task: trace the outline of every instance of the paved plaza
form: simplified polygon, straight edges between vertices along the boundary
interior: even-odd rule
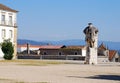
[[[119,63],[113,64],[115,63],[92,65],[85,65],[81,63],[80,64],[78,60],[77,62],[69,62],[68,64],[64,64],[40,66],[31,66],[33,65],[28,66],[24,65],[19,65],[15,63],[6,63],[0,62],[0,83],[13,83],[11,82],[20,83],[39,83],[120,83],[120,65]]]

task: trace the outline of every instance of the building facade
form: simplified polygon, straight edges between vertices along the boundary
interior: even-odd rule
[[[22,44],[24,45],[17,45],[17,52],[20,53],[26,50],[27,50],[27,44]],[[38,49],[42,46],[38,45],[29,45],[29,50],[33,51],[34,50],[40,50]]]
[[[109,49],[106,47],[108,46],[106,46],[102,43],[98,48],[98,62],[109,62]]]
[[[107,46],[106,46],[102,43],[98,48],[98,62],[120,62],[120,56],[118,52],[119,51],[113,50],[109,50]]]
[[[18,45],[17,50],[18,54],[19,55],[17,56],[22,55],[24,56],[28,55],[28,56],[28,58],[30,57],[32,58],[30,59],[35,58],[31,56],[36,55],[37,55],[36,57],[38,56],[48,57],[49,60],[51,56],[52,59],[52,57],[56,57],[56,59],[60,59],[59,58],[64,56],[68,56],[70,60],[77,59],[75,58],[81,57],[81,58],[86,56],[86,46],[73,46],[57,45],[29,45],[30,54],[29,55],[27,53],[27,44],[22,44],[24,45]],[[120,57],[117,51],[113,50],[109,50],[107,46],[106,46],[102,43],[98,48],[98,63],[105,62],[120,62]],[[39,58],[41,57],[37,57]]]
[[[70,60],[84,60],[84,59],[86,55],[86,47],[84,46],[73,46],[57,45],[40,45],[42,46],[36,45],[29,45],[29,46],[28,48],[27,44],[23,44],[25,45],[18,45],[18,50],[17,48],[18,52],[18,59],[42,59],[40,58],[45,59],[52,59],[67,60],[65,59]],[[28,49],[29,47],[29,51],[28,53]]]
[[[34,50],[39,51],[40,51],[40,55],[75,55],[86,56],[86,47],[84,46],[72,46],[58,45],[40,45],[42,46],[36,45],[29,45],[29,50],[32,51],[36,51]],[[18,45],[17,50],[18,53],[21,53],[27,50],[27,45],[25,44],[23,45]]]
[[[120,62],[120,57],[119,53],[115,50],[109,50],[109,61],[112,62]]]
[[[0,43],[4,42],[4,40],[6,40],[11,39],[9,40],[13,43],[14,49],[14,57],[12,58],[15,58],[17,53],[17,12],[19,12],[6,6],[2,4],[0,4]],[[0,58],[3,58],[4,55],[1,49],[0,50]]]

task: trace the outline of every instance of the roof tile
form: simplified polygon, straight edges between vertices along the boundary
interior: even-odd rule
[[[97,48],[100,50],[107,50],[107,48],[103,43]]]
[[[13,12],[19,12],[6,6],[2,4],[0,4],[0,8],[1,10],[5,10]]]
[[[109,60],[113,60],[111,59],[115,56],[116,52],[115,50],[109,50]]]

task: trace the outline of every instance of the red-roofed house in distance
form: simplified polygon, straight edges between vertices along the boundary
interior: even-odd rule
[[[114,50],[109,50],[107,46],[106,46],[102,43],[98,48],[98,62],[120,62],[120,54],[119,56],[118,51]]]
[[[109,49],[106,47],[108,46],[106,46],[102,43],[98,48],[98,62],[109,62]]]
[[[82,61],[84,56],[85,59],[86,53],[86,47],[84,46],[73,46],[57,45],[52,45],[48,44],[50,45],[29,45],[29,48],[30,52],[29,57],[26,58],[32,57],[30,58],[32,59],[33,54],[34,56],[38,56],[38,58],[39,60],[42,55],[42,59],[65,59],[67,55],[67,58],[70,60],[80,60],[82,57]],[[109,50],[107,46],[102,43],[98,48],[98,62],[120,62],[120,57],[117,51],[113,50]],[[18,45],[18,55],[19,57],[21,53],[22,55],[25,56],[27,55],[27,44],[23,44],[25,45]]]
[[[120,62],[120,57],[117,51],[115,50],[109,50],[109,58],[110,62]]]
[[[46,58],[47,57],[52,58],[52,57],[56,58],[54,57],[59,57],[59,58],[64,56],[65,58],[67,55],[67,58],[72,59],[79,59],[79,57],[85,57],[86,55],[86,47],[84,46],[72,46],[58,45],[42,45],[40,46],[36,45],[38,46],[34,45],[29,45],[30,55],[30,56],[34,56],[32,55],[35,54],[38,56],[42,56],[42,58]],[[27,52],[27,45],[26,44],[24,45],[18,45],[18,54],[19,52],[18,56],[21,56],[19,55],[23,54],[23,56],[27,54],[28,50]]]

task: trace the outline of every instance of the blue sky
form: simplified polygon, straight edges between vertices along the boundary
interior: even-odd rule
[[[18,16],[18,38],[21,39],[30,39],[39,41],[46,40],[57,40],[76,39],[84,39],[85,35],[83,34],[83,30],[87,25],[90,22],[92,22],[94,26],[96,26],[99,30],[99,40],[113,41],[120,42],[120,36],[119,38],[120,28],[120,0],[0,0],[1,3],[19,11]]]

